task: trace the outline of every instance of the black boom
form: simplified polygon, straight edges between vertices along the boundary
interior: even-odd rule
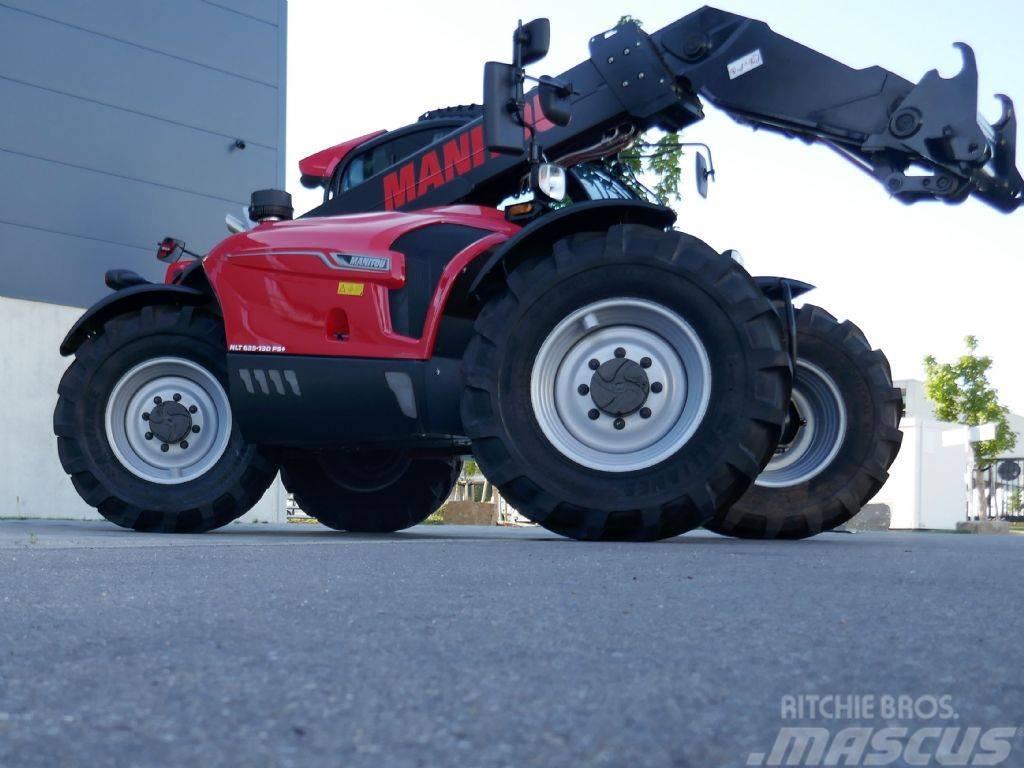
[[[947,81],[931,70],[916,85],[880,67],[856,70],[772,31],[765,23],[705,6],[650,35],[631,22],[591,38],[590,58],[553,79],[567,90],[572,120],[544,120],[537,88],[525,95],[525,116],[549,160],[570,163],[614,154],[639,133],[653,127],[677,131],[704,118],[701,98],[742,122],[825,143],[878,179],[892,195],[906,203],[928,198],[958,203],[972,195],[1005,212],[1021,205],[1024,182],[1015,166],[1016,120],[1012,102],[1002,95],[1003,114],[993,126],[977,118],[978,86],[974,54],[968,45],[958,43],[964,62],[961,72]],[[527,169],[529,156],[491,153],[482,147],[484,117],[479,117],[309,213],[314,216],[396,208],[409,209],[466,202],[493,205],[514,189]],[[452,140],[460,151],[473,147],[473,162],[453,162]]]

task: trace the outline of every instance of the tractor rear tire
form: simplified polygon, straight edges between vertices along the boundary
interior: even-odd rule
[[[583,540],[654,540],[674,536],[702,525],[745,493],[772,454],[786,417],[791,375],[780,318],[741,266],[689,235],[636,225],[617,225],[606,233],[581,233],[558,240],[550,252],[531,256],[513,268],[504,287],[487,301],[464,356],[463,424],[482,471],[520,513],[556,533]]]
[[[336,530],[365,533],[390,533],[419,524],[439,508],[449,496],[463,466],[459,458],[411,458],[401,451],[326,451],[292,450],[283,457],[282,481],[301,509],[324,525]]]
[[[227,393],[226,348],[221,320],[197,307],[152,306],[113,318],[82,343],[60,383],[54,421],[60,461],[80,496],[110,522],[139,531],[199,533],[223,526],[245,513],[259,500],[277,474],[274,455],[245,441],[232,418]]]
[[[712,531],[735,537],[759,539],[800,539],[833,529],[850,519],[883,487],[903,437],[898,428],[902,411],[901,391],[893,387],[889,365],[882,351],[872,349],[862,331],[849,321],[841,322],[820,307],[806,304],[797,311],[797,363],[793,388],[793,417],[807,421],[783,443],[747,495],[706,526]]]

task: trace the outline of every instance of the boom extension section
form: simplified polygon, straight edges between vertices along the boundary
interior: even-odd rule
[[[680,130],[704,118],[701,97],[740,122],[827,144],[878,179],[893,196],[907,203],[929,198],[958,203],[973,195],[1002,211],[1013,211],[1021,204],[1024,181],[1015,165],[1016,121],[1012,100],[1001,94],[1002,116],[992,126],[979,117],[976,61],[971,47],[959,42],[964,67],[953,79],[943,79],[932,69],[916,85],[878,66],[858,71],[772,31],[767,24],[706,6],[649,35],[634,23],[626,23],[590,39],[590,58],[555,78],[541,78],[539,87],[522,94],[522,78],[508,77],[508,93],[502,94],[493,77],[488,80],[486,114],[323,204],[308,215],[326,215],[373,210],[409,209],[460,203],[495,204],[512,192],[539,156],[568,165],[582,160],[613,156],[646,129]],[[494,141],[496,115],[515,124],[515,131],[501,130],[502,141]],[[524,138],[522,147],[508,146],[517,131]],[[544,107],[557,103],[558,114],[545,115]]]
[[[958,202],[973,194],[1003,211],[1013,211],[1020,203],[1024,182],[1015,166],[1016,122],[1012,100],[1001,94],[1002,117],[992,126],[978,117],[978,78],[974,53],[967,44],[957,43],[963,58],[963,69],[950,80],[931,70],[916,85],[878,66],[858,71],[774,32],[765,24],[706,7],[657,32],[652,38],[676,77],[684,79],[710,103],[741,121],[824,142],[877,177],[894,196],[909,203],[926,197]],[[922,175],[906,174],[913,165],[928,171]],[[636,30],[622,29],[628,35]]]

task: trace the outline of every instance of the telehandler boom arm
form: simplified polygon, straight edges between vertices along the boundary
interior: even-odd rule
[[[972,195],[1006,213],[1021,205],[1024,182],[1015,164],[1016,121],[1012,100],[999,94],[1003,106],[1001,118],[991,126],[977,115],[978,89],[975,55],[969,46],[958,42],[964,67],[953,79],[943,79],[932,69],[916,85],[882,68],[854,69],[772,31],[765,23],[705,6],[649,35],[633,22],[624,24],[590,39],[590,58],[547,82],[562,90],[572,114],[566,125],[546,117],[537,88],[509,108],[525,137],[535,140],[549,160],[566,164],[614,155],[646,129],[680,130],[704,118],[701,98],[743,123],[825,143],[878,179],[894,197],[908,203],[927,198],[959,203]],[[479,118],[330,200],[307,215],[325,215],[374,210],[410,209],[460,203],[495,204],[510,193],[529,168],[530,158],[521,150],[494,152],[494,143],[485,141],[484,118]]]

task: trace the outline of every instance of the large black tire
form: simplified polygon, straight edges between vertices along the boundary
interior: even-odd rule
[[[779,317],[741,266],[689,235],[627,224],[603,233],[584,233],[561,239],[550,251],[527,259],[510,273],[506,287],[490,299],[479,316],[464,358],[463,423],[482,471],[520,512],[548,529],[573,538],[591,540],[653,540],[674,536],[699,526],[743,494],[771,456],[785,420],[791,375]],[[705,349],[709,376],[704,411],[688,428],[693,430],[683,443],[650,443],[644,464],[638,453],[630,453],[619,463],[612,450],[578,461],[570,449],[557,447],[540,423],[531,391],[535,361],[547,359],[544,345],[580,312],[621,302],[655,306],[688,324]],[[619,416],[627,426],[618,427],[613,410],[598,411],[597,423],[644,437],[644,408]],[[624,361],[622,382],[610,368],[611,384],[625,388],[628,367],[643,392],[644,381],[627,350],[615,348],[614,356]],[[598,334],[632,328],[627,324],[589,325],[585,314],[583,326],[598,329],[575,346],[597,344]],[[569,395],[573,393],[572,377],[589,375],[575,370],[567,370]],[[599,393],[580,385],[581,402]],[[686,391],[685,403],[701,383],[695,379]],[[653,381],[647,383],[647,394],[663,392]],[[546,387],[539,384],[537,400],[546,402]],[[650,401],[653,411],[668,400]]]
[[[338,530],[366,533],[388,533],[407,528],[422,522],[440,507],[448,497],[461,472],[462,462],[459,458],[409,458],[399,451],[349,452],[292,450],[282,458],[282,481],[303,511],[328,527]]]
[[[209,467],[202,474],[180,482],[158,482],[132,471],[113,449],[107,417],[108,400],[134,370],[161,359],[183,360],[212,376],[226,392],[228,385],[224,334],[220,320],[200,308],[152,306],[113,318],[82,343],[60,383],[54,421],[60,461],[80,496],[110,521],[122,527],[143,531],[198,533],[222,526],[241,516],[257,502],[276,476],[277,466],[271,454],[244,441],[237,426],[224,414],[223,431],[216,431],[211,413],[183,418],[194,449],[199,450],[206,437],[191,433],[200,418],[206,418],[212,434],[216,433],[224,452],[211,451]],[[168,457],[175,457],[177,451],[187,451],[176,444],[168,448]]]
[[[902,393],[893,386],[888,362],[881,351],[873,350],[859,328],[849,321],[841,322],[820,307],[807,304],[797,311],[797,369],[794,384],[794,403],[801,393],[813,412],[816,398],[827,404],[830,391],[841,400],[845,410],[845,430],[837,430],[831,441],[823,439],[817,449],[810,440],[802,459],[787,468],[773,468],[785,455],[785,445],[796,446],[796,440],[781,446],[779,456],[770,463],[753,488],[730,509],[724,511],[706,526],[713,531],[735,537],[765,539],[800,539],[833,529],[852,518],[882,487],[901,444],[902,434],[898,428],[902,410]],[[820,388],[820,383],[830,380],[834,387]]]

